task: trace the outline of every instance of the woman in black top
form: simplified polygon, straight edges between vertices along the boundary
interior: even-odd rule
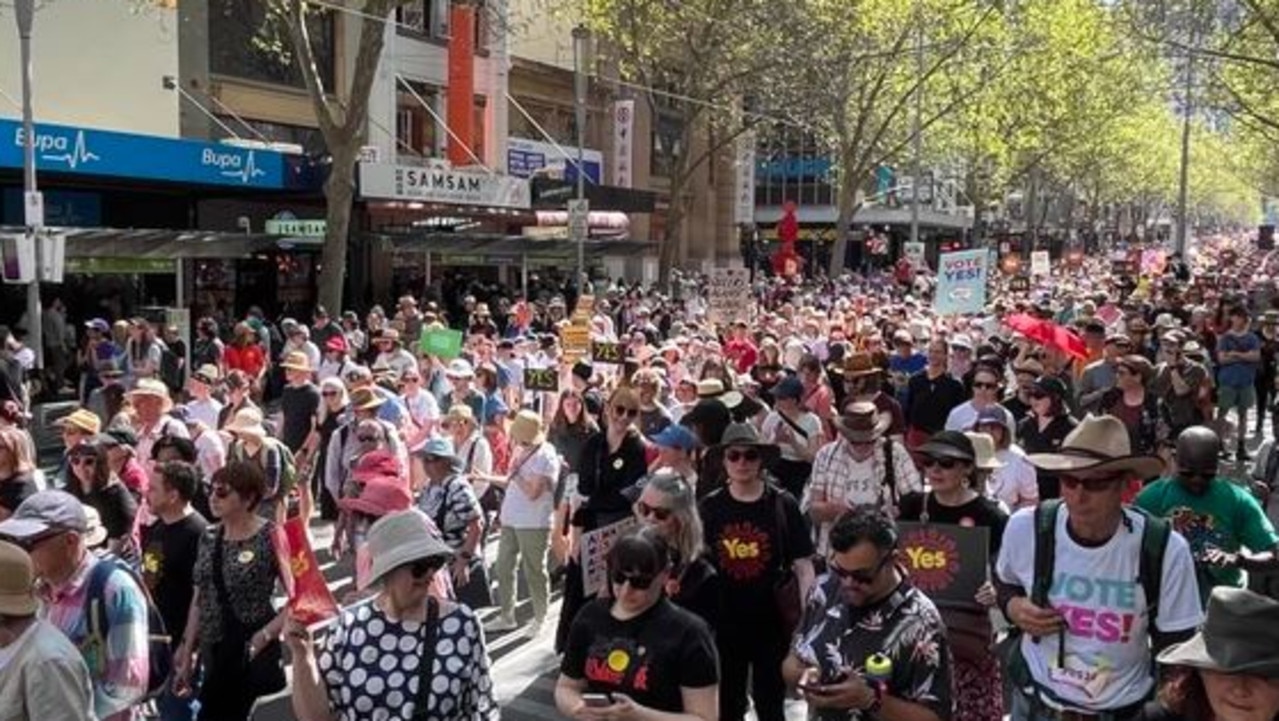
[[[618,540],[607,555],[611,599],[598,599],[585,606],[573,623],[555,692],[557,708],[568,718],[580,718],[588,705],[587,694],[603,696],[599,718],[651,718],[677,714],[705,721],[715,721],[718,677],[716,652],[709,629],[701,620],[669,601],[663,592],[672,575],[671,549],[657,532],[645,530]]]
[[[983,486],[976,471],[976,453],[972,442],[965,434],[955,431],[944,431],[934,435],[918,449],[930,489],[926,494],[906,496],[902,499],[900,520],[988,528],[990,561],[992,567],[997,556],[1008,513],[998,501],[985,497],[980,490]],[[947,625],[953,657],[952,676],[956,693],[954,718],[969,721],[1002,721],[1004,714],[1002,699],[1002,680],[998,657],[990,651],[990,633],[987,609],[995,604],[994,587],[987,581],[975,596],[976,608],[942,608],[942,616]]]
[[[555,489],[555,515],[553,519],[551,546],[558,569],[562,569],[568,560],[572,506],[571,501],[576,488],[582,453],[587,441],[599,431],[598,426],[586,410],[582,394],[574,389],[566,389],[560,393],[557,409],[546,437],[559,454],[563,464],[563,470]]]
[[[1067,391],[1064,383],[1057,378],[1043,376],[1036,380],[1030,394],[1031,413],[1019,423],[1017,430],[1018,443],[1027,454],[1057,452],[1066,436],[1076,427],[1077,421],[1069,415],[1065,402]],[[1056,475],[1037,469],[1040,501],[1060,497],[1059,481]]]
[[[624,491],[632,487],[648,470],[643,440],[635,426],[641,409],[636,392],[628,387],[620,387],[613,392],[606,404],[604,415],[607,420],[605,428],[589,437],[584,443],[578,466],[577,494],[582,500],[571,521],[575,534],[586,533],[612,524],[631,516],[631,504]],[[573,619],[585,600],[580,567],[574,548],[565,569],[565,582],[560,620],[557,632],[557,649],[562,649]]]
[[[634,505],[635,515],[645,526],[662,536],[672,548],[674,554],[670,580],[666,583],[666,594],[673,602],[701,618],[714,630],[719,620],[720,600],[719,578],[705,546],[703,526],[698,511],[692,487],[682,476],[673,472],[660,472],[648,477]]]
[[[107,533],[108,548],[112,553],[127,559],[137,558],[137,549],[134,535],[137,510],[137,502],[123,483],[111,471],[105,444],[90,440],[75,447],[68,453],[69,477],[68,491],[83,503],[97,509]]]

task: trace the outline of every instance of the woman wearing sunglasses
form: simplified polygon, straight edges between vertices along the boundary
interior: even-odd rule
[[[631,503],[623,492],[635,485],[648,472],[644,442],[637,427],[640,414],[640,398],[634,389],[623,385],[612,392],[606,404],[604,413],[605,427],[585,441],[578,466],[578,495],[581,501],[571,520],[575,535],[599,529],[631,516]],[[575,548],[570,550],[570,561],[566,564],[564,594],[557,634],[557,647],[562,649],[573,619],[586,600],[582,584],[581,569]]]
[[[73,448],[68,455],[69,483],[66,490],[87,506],[97,509],[107,533],[107,547],[110,552],[125,558],[136,558],[136,543],[133,535],[138,511],[137,500],[111,468],[105,436],[97,436]]]
[[[983,486],[976,468],[977,456],[973,443],[965,434],[953,431],[942,431],[934,435],[917,450],[930,488],[925,494],[908,496],[902,499],[900,520],[988,528],[990,561],[992,566],[997,557],[1008,513],[1000,503],[982,495]],[[981,609],[943,611],[942,616],[947,625],[953,659],[952,674],[956,691],[954,718],[970,721],[1001,721],[1004,713],[1002,701],[1002,677],[998,658],[990,649],[991,636],[987,609],[996,603],[994,586],[988,582],[982,585],[974,599]]]
[[[1017,428],[1017,436],[1023,449],[1027,454],[1056,453],[1064,440],[1079,424],[1070,414],[1065,402],[1067,388],[1061,380],[1045,375],[1036,380],[1030,392],[1030,414],[1020,422]],[[1060,497],[1060,483],[1057,475],[1040,468],[1036,471],[1039,490],[1039,499],[1044,500]]]
[[[306,626],[290,617],[285,631],[294,662],[292,709],[298,718],[314,721],[347,721],[420,718],[444,721],[495,721],[500,716],[493,694],[490,661],[478,619],[468,606],[432,597],[433,581],[453,556],[452,550],[432,532],[429,519],[415,508],[385,515],[370,528],[368,539],[371,564],[368,585],[378,588],[375,597],[345,609],[337,622],[320,640],[314,642]]]
[[[813,542],[797,501],[790,494],[767,481],[764,469],[778,456],[777,446],[762,441],[753,425],[735,424],[729,426],[712,456],[723,464],[729,483],[703,499],[698,509],[705,526],[705,544],[714,551],[713,560],[720,578],[721,617],[717,642],[723,665],[720,704],[724,721],[740,721],[746,713],[748,689],[759,721],[782,721],[785,689],[780,670],[791,636],[783,621],[783,607],[778,603],[776,589],[793,576],[800,592],[795,604],[806,595],[813,579]]]
[[[219,525],[201,538],[193,575],[195,587],[182,644],[175,652],[174,688],[189,688],[197,657],[205,669],[199,697],[201,719],[245,719],[258,697],[281,691],[285,684],[279,635],[285,618],[275,611],[272,600],[281,572],[272,543],[273,523],[256,512],[268,489],[266,473],[255,462],[231,461],[211,478],[210,508]]]
[[[676,604],[704,620],[714,630],[720,617],[720,599],[719,578],[705,545],[703,525],[699,515],[692,485],[678,473],[659,472],[648,476],[634,506],[635,516],[645,526],[662,537],[672,547],[673,565],[666,589],[667,596]]]
[[[612,598],[600,598],[584,606],[572,624],[555,692],[557,708],[567,717],[584,721],[599,719],[673,718],[713,721],[719,718],[717,655],[709,629],[700,619],[671,602],[663,591],[672,576],[672,547],[652,528],[619,539],[608,552],[607,563]]]

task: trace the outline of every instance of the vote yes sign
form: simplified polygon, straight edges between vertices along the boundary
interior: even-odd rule
[[[982,527],[969,527],[958,525],[909,522],[899,522],[900,541],[899,545],[906,560],[912,583],[933,600],[972,604],[977,591],[986,580],[989,561],[989,529]]]
[[[934,304],[936,312],[941,315],[977,313],[984,309],[986,302],[986,285],[988,277],[989,252],[985,250],[970,250],[943,254],[940,258]]]

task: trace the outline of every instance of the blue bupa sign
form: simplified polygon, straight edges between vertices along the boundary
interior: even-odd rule
[[[35,146],[37,170],[43,171],[208,185],[277,189],[285,187],[285,157],[280,153],[268,150],[240,148],[216,143],[138,135],[101,130],[45,124],[37,124]],[[23,162],[24,132],[21,124],[11,120],[0,120],[0,167],[21,168]]]

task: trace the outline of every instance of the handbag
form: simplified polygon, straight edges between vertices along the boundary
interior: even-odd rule
[[[279,639],[274,639],[257,654],[250,659],[249,647],[253,634],[261,629],[250,629],[238,619],[230,602],[225,583],[223,561],[224,530],[220,527],[216,535],[212,560],[214,571],[212,575],[221,614],[223,637],[213,650],[212,666],[223,671],[222,678],[237,687],[242,684],[249,689],[255,698],[276,693],[286,688],[286,680],[283,665],[283,648]]]
[[[774,491],[774,509],[777,527],[779,532],[778,554],[779,560],[782,564],[781,574],[773,588],[774,604],[778,612],[784,634],[789,639],[799,627],[803,611],[803,604],[799,580],[791,567],[787,564],[786,541],[788,529],[781,492]]]

